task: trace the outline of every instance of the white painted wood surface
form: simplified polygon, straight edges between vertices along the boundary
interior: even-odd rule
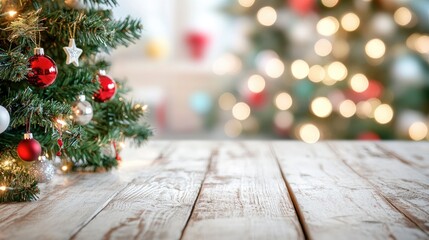
[[[298,209],[304,220],[308,236],[314,239],[422,239],[429,237],[416,226],[387,202],[368,183],[340,160],[328,145],[321,143],[311,145],[299,142],[274,142],[273,147],[289,185],[295,197]],[[352,147],[356,144],[345,143],[345,145]]]
[[[251,142],[245,143],[225,142],[219,148],[212,161],[189,223],[184,233],[184,239],[303,239],[303,234],[292,203],[289,197],[286,186],[283,180],[276,161],[273,157],[268,144],[263,142]]]
[[[152,141],[141,149],[129,149],[123,153],[123,162],[120,168],[109,173],[59,175],[51,182],[41,186],[40,201],[24,203],[0,204],[0,239],[196,239],[429,239],[429,142],[323,142],[311,145],[293,141],[257,142]]]

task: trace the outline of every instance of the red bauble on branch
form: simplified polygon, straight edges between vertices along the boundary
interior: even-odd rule
[[[41,153],[41,146],[39,142],[37,140],[33,139],[32,133],[25,133],[24,135],[24,139],[20,141],[17,148],[17,152],[20,158],[24,161],[34,161],[38,159]]]
[[[99,91],[98,92],[94,94],[94,99],[99,102],[105,102],[113,98],[116,92],[116,84],[114,80],[105,74],[105,71],[101,70],[98,75],[98,79],[100,83],[101,87]]]
[[[27,77],[30,84],[37,87],[44,88],[50,86],[55,80],[57,76],[57,67],[54,61],[49,57],[44,55],[44,48],[34,48],[34,56],[29,58],[29,72],[27,73]]]

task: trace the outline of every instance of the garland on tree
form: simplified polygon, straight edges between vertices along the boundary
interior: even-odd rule
[[[53,1],[21,0],[5,0],[1,6],[0,28],[4,29],[0,33],[0,107],[0,159],[0,202],[36,200],[38,191],[37,184],[38,180],[30,166],[43,157],[53,160],[60,159],[59,166],[63,171],[109,169],[117,166],[120,160],[118,144],[129,138],[140,145],[152,135],[152,130],[141,120],[147,110],[147,105],[127,100],[125,96],[128,90],[122,81],[115,81],[99,71],[108,68],[108,63],[98,58],[97,53],[107,52],[122,45],[126,46],[139,38],[142,27],[140,21],[129,17],[122,20],[114,20],[111,11],[104,8],[117,6],[117,2],[113,0]],[[31,131],[33,140],[23,139],[23,134]],[[30,145],[23,145],[17,150],[18,143],[32,141]],[[78,95],[86,97],[83,101],[77,99]],[[114,148],[113,153],[105,150]],[[104,78],[111,82],[105,83]],[[73,40],[75,45],[69,45]]]

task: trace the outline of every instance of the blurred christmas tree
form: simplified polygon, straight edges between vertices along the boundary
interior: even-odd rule
[[[246,35],[249,42],[239,41],[239,49],[227,58],[225,65],[240,67],[237,55],[241,59],[243,68],[234,79],[232,90],[219,96],[219,105],[225,112],[224,116],[229,119],[225,125],[225,133],[232,137],[253,133],[284,138],[297,138],[309,142],[315,142],[321,139],[383,139],[402,138],[416,140],[428,139],[429,87],[429,67],[428,63],[429,47],[429,1],[421,0],[406,1],[378,0],[320,0],[272,0],[268,1],[238,0],[227,7],[228,11]],[[229,71],[218,71],[223,74]]]
[[[140,37],[141,26],[140,22],[129,17],[122,20],[113,20],[110,8],[117,4],[115,0],[50,1],[34,0],[4,0],[1,2],[0,31],[0,202],[11,201],[24,201],[36,199],[38,191],[37,182],[49,180],[54,172],[50,159],[59,159],[59,167],[64,171],[75,169],[95,170],[99,168],[109,169],[116,166],[120,160],[119,149],[126,138],[130,137],[139,144],[146,140],[152,133],[148,127],[140,122],[147,106],[125,100],[124,95],[127,90],[122,82],[116,82],[100,70],[105,69],[107,65],[100,54],[122,45],[127,45]]]

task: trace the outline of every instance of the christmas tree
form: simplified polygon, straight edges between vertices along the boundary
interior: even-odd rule
[[[110,169],[116,166],[120,160],[119,152],[122,144],[126,138],[130,138],[139,145],[152,135],[150,128],[141,121],[148,106],[127,100],[125,96],[127,89],[123,82],[115,81],[103,72],[108,66],[103,54],[121,45],[127,45],[139,38],[142,27],[140,21],[130,17],[120,20],[113,19],[111,8],[118,4],[115,0],[50,1],[34,0],[5,0],[1,2],[0,31],[0,202],[17,201],[25,201],[37,199],[38,188],[37,183],[51,178],[54,171],[50,160],[56,159],[61,171]]]
[[[310,142],[315,142],[321,139],[385,139],[400,138],[416,140],[428,139],[429,88],[428,42],[429,22],[427,15],[429,8],[429,1],[356,0],[352,1],[328,0],[273,0],[267,1],[239,0],[230,4],[226,8],[232,19],[240,28],[248,42],[239,39],[230,66],[241,66],[235,63],[240,58],[243,69],[233,77],[230,89],[219,96],[219,104],[226,122],[225,133],[232,137],[253,133],[284,138],[295,138]]]

